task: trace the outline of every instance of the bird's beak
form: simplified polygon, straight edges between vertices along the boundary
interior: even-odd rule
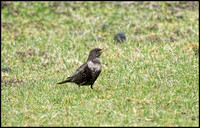
[[[100,53],[108,49],[103,49],[99,51]]]

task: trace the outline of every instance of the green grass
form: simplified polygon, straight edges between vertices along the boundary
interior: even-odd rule
[[[13,72],[1,72],[1,126],[199,126],[199,54],[195,55],[199,46],[199,2],[185,2],[9,2],[1,4],[1,67],[10,67]],[[71,75],[87,58],[90,50],[97,47],[109,49],[101,55],[102,71],[94,86],[94,91],[88,86],[81,87],[79,92],[78,85],[71,83],[60,85],[55,84]],[[120,44],[114,43],[114,35],[122,31],[126,32],[127,42]]]

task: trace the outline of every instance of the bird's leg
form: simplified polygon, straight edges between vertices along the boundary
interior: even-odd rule
[[[93,83],[91,86],[91,89],[93,89]]]
[[[78,85],[79,89],[80,92],[80,85]]]

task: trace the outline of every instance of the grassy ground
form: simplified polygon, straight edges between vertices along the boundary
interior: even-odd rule
[[[1,125],[4,126],[199,126],[199,57],[198,53],[199,45],[199,2],[187,2],[7,2],[3,2],[1,6],[1,68],[9,66],[13,72],[1,72]],[[90,50],[97,47],[109,49],[101,55],[102,71],[94,86],[94,92],[89,86],[81,87],[79,92],[78,85],[71,83],[60,85],[55,84],[67,78],[87,59]],[[113,38],[119,32],[126,32],[127,42],[120,44],[114,43]]]

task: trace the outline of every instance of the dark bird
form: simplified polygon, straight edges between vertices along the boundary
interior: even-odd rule
[[[125,41],[126,39],[126,37],[124,33],[120,32],[121,33],[117,33],[114,38],[115,41],[121,43]]]
[[[107,49],[95,48],[91,50],[88,58],[86,62],[77,69],[72,76],[67,78],[67,80],[57,83],[57,84],[61,84],[69,82],[76,83],[79,87],[80,89],[80,86],[86,85],[90,85],[91,87],[91,89],[93,89],[93,85],[96,80],[98,77],[101,71],[101,63],[99,59],[100,56],[102,52],[106,50]]]

